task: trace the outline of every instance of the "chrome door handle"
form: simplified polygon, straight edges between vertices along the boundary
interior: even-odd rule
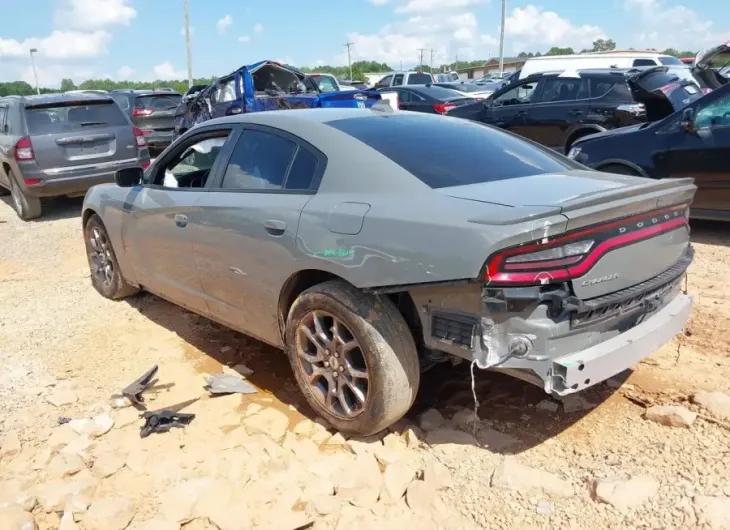
[[[176,226],[182,228],[186,227],[188,222],[188,218],[186,215],[180,214],[175,214],[174,219]]]
[[[272,235],[276,236],[280,236],[284,234],[287,226],[284,221],[276,220],[266,220],[264,223],[264,227],[267,232]]]

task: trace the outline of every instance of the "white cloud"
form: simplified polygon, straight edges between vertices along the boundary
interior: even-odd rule
[[[259,34],[261,34],[262,33],[264,28],[262,24],[258,23],[254,25],[253,29],[254,33]]]
[[[87,30],[93,30],[115,25],[128,25],[137,15],[137,11],[128,4],[127,0],[60,0],[60,5],[54,13],[54,21],[57,26],[63,28],[71,28]]]
[[[461,28],[453,32],[453,38],[458,41],[467,42],[471,41],[474,38],[472,33],[469,29],[465,28]]]
[[[606,38],[600,27],[591,25],[576,25],[552,11],[546,11],[534,5],[528,5],[523,8],[515,8],[505,20],[505,40],[510,42],[511,48],[515,51],[523,51],[531,47],[550,47],[554,46],[569,47],[579,50],[591,46],[592,42],[598,38]]]
[[[399,14],[414,13],[426,13],[438,11],[442,11],[452,9],[465,9],[483,3],[489,0],[407,0],[400,5],[395,9],[395,13]]]
[[[224,17],[218,20],[216,25],[219,33],[225,33],[228,27],[232,25],[233,21],[232,17],[229,15],[225,15]]]
[[[134,69],[130,67],[125,65],[120,68],[117,72],[117,78],[120,80],[130,80],[135,73]]]
[[[40,38],[33,37],[20,41],[13,39],[0,39],[0,56],[13,57],[24,57],[28,55],[31,48],[37,48],[39,56],[57,59],[86,58],[96,57],[105,53],[112,38],[111,34],[103,30],[99,30],[89,33],[73,31],[65,31],[55,30],[48,37]]]
[[[251,37],[248,35],[243,35],[245,36],[240,36],[238,37],[238,41],[242,43],[247,43],[251,41]]]
[[[56,88],[60,86],[62,78],[70,78],[76,83],[80,83],[83,81],[94,77],[93,70],[86,68],[70,69],[66,66],[55,64],[46,64],[42,63],[36,65],[36,70],[38,77],[38,83],[40,87]],[[14,80],[19,78],[24,81],[35,87],[35,78],[32,66],[27,66],[22,69],[18,75],[12,76]]]
[[[187,79],[187,70],[176,70],[170,61],[166,61],[162,63],[155,66],[153,70],[156,79],[165,80],[178,80]]]
[[[683,5],[673,5],[663,0],[626,0],[624,4],[625,10],[634,15],[638,15],[642,30],[639,34],[639,41],[646,46],[653,46],[659,48],[668,48],[697,49],[698,47],[713,46],[730,39],[730,31],[718,28],[713,21],[704,19],[699,13]]]

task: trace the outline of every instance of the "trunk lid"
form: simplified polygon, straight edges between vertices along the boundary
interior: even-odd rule
[[[628,84],[635,101],[644,104],[648,121],[656,121],[666,117],[703,95],[701,90],[691,81],[687,79],[681,79],[666,66],[659,66],[645,69],[636,72],[627,79]]]
[[[182,96],[178,94],[162,93],[161,94],[145,95],[136,97],[134,108],[132,112],[132,123],[139,128],[143,130],[150,130],[158,132],[167,132],[172,131],[175,125],[176,110],[182,101]]]
[[[115,102],[110,100],[71,101],[67,102],[37,105],[25,105],[25,117],[35,156],[36,164],[43,170],[92,164],[128,159],[136,157],[136,141],[131,124]]]
[[[672,222],[671,229],[612,250],[602,255],[582,275],[571,280],[575,294],[581,299],[589,299],[630,287],[650,279],[674,265],[682,256],[690,242],[683,209],[668,211],[669,207],[690,204],[696,189],[691,179],[654,180],[589,171],[576,170],[560,174],[544,174],[472,185],[437,189],[441,193],[455,198],[513,207],[511,211],[496,209],[498,213],[469,220],[473,223],[491,225],[530,221],[534,227],[542,227],[548,218],[559,215],[566,219],[563,231],[569,232],[584,228],[610,224],[620,234]],[[526,237],[535,237],[534,232]]]
[[[693,75],[701,81],[705,87],[713,90],[719,88],[727,83],[728,79],[722,75],[721,71],[730,64],[730,42],[727,42],[713,48],[704,50],[698,53],[691,68]]]

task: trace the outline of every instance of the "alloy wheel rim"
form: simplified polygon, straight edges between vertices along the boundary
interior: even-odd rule
[[[111,250],[107,236],[102,230],[95,226],[93,227],[89,236],[89,242],[91,247],[90,260],[92,271],[97,280],[101,282],[105,287],[109,287],[113,281],[114,271],[114,266],[111,254]]]
[[[369,396],[369,370],[360,343],[347,326],[340,319],[325,311],[318,310],[307,313],[298,326],[296,336],[296,350],[298,363],[307,384],[318,402],[330,413],[338,417],[349,419],[355,418],[365,410]]]

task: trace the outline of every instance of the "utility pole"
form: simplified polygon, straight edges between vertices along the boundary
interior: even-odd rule
[[[434,52],[437,50],[431,49],[430,50],[430,61],[429,65],[430,73],[433,73],[433,62]]]
[[[499,68],[500,76],[502,76],[504,72],[504,33],[505,29],[506,9],[506,0],[502,0],[501,22],[500,37],[500,53]]]
[[[419,48],[418,50],[420,55],[419,56],[419,67],[423,65],[423,56],[425,51],[427,51],[427,49],[423,48]]]
[[[36,68],[34,59],[34,55],[38,50],[35,48],[30,48],[30,53],[33,71],[35,80],[36,90],[37,94],[39,95],[40,93],[38,80]]]
[[[352,82],[353,78],[352,72],[351,53],[351,48],[353,45],[353,43],[349,42],[346,42],[344,46],[347,48],[348,60],[349,69],[350,75],[350,79]]]
[[[186,49],[187,71],[189,88],[193,87],[192,59],[191,50],[190,28],[189,21],[189,11],[188,0],[183,0],[184,21],[184,25],[186,45]]]

